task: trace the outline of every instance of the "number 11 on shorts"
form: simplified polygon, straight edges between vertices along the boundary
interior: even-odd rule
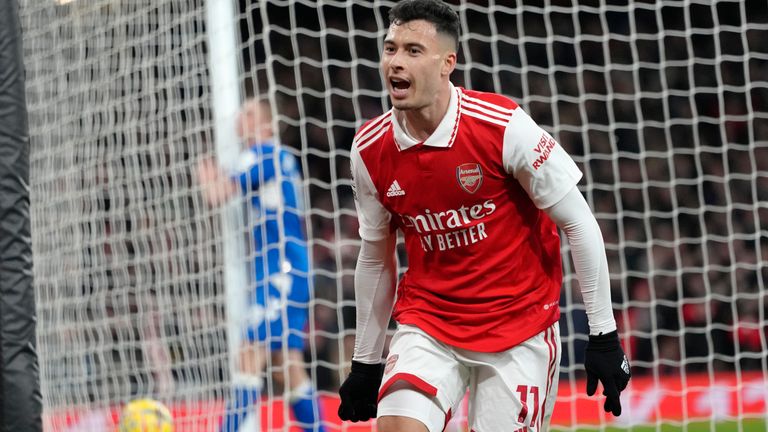
[[[539,387],[537,386],[518,385],[517,390],[520,396],[520,400],[522,404],[522,407],[518,417],[518,423],[522,423],[525,424],[526,417],[528,416],[528,406],[527,402],[529,392],[532,396],[533,412],[529,425],[530,427],[534,427],[539,413]]]

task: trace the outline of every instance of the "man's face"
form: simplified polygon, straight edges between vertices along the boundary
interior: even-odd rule
[[[243,104],[236,121],[236,128],[239,137],[248,145],[265,142],[271,139],[272,135],[271,118],[268,105],[264,103],[253,100],[249,100]]]
[[[402,110],[420,109],[430,105],[436,98],[440,86],[450,73],[455,65],[456,56],[452,41],[447,36],[437,33],[433,24],[423,20],[416,20],[400,24],[392,24],[384,41],[384,47],[380,64],[382,76],[388,90],[392,104],[396,108]]]

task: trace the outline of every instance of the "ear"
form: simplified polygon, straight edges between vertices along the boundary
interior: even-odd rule
[[[456,66],[457,60],[457,53],[450,51],[446,53],[442,63],[441,71],[441,75],[446,76],[451,74],[454,70]]]

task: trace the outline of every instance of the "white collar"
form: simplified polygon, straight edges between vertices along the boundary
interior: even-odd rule
[[[458,127],[458,123],[460,116],[460,92],[449,82],[451,94],[449,102],[448,110],[436,129],[426,140],[422,142],[415,139],[408,134],[401,125],[397,118],[395,108],[391,112],[391,117],[395,142],[399,150],[405,150],[419,144],[435,147],[446,148],[451,146],[454,141]]]

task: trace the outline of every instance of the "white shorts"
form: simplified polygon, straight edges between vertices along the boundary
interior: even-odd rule
[[[414,326],[400,325],[392,339],[379,395],[378,416],[394,415],[413,418],[425,424],[430,432],[441,432],[469,389],[468,423],[472,431],[480,432],[547,431],[557,393],[559,365],[561,355],[559,325],[556,323],[539,334],[507,351],[496,353],[481,353],[449,346],[433,338]]]

